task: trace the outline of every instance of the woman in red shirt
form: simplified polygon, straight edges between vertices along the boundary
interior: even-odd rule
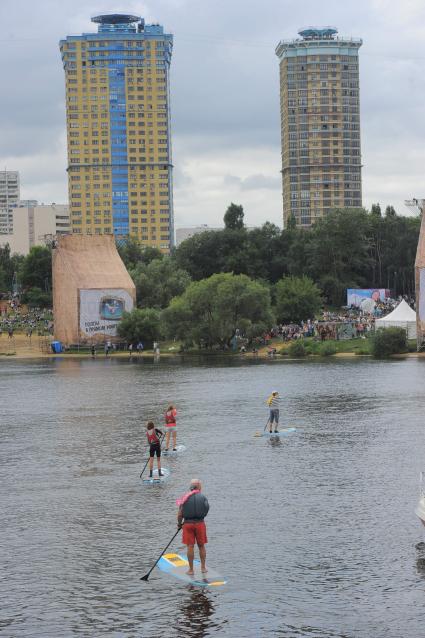
[[[176,446],[176,435],[177,431],[176,420],[177,411],[175,407],[171,404],[170,404],[165,414],[166,441],[165,451],[168,451],[169,447],[170,438],[170,434],[172,433],[173,441],[173,451],[176,451],[177,447]]]

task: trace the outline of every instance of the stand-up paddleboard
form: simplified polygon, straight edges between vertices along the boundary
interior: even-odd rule
[[[184,445],[177,445],[177,449],[175,450],[174,451],[171,447],[168,451],[164,449],[162,451],[162,455],[167,456],[175,456],[185,451],[186,450],[186,446]]]
[[[226,580],[214,570],[208,567],[208,573],[201,573],[200,562],[194,559],[194,575],[188,575],[187,573],[189,566],[186,556],[178,554],[170,553],[162,555],[158,562],[158,566],[160,570],[173,576],[191,585],[206,587],[218,587],[226,584]]]
[[[142,482],[146,484],[159,484],[164,482],[169,478],[170,474],[170,470],[166,468],[161,468],[161,470],[164,475],[165,476],[159,476],[158,474],[158,470],[156,469],[153,470],[153,476],[149,478],[149,471],[147,471],[147,475],[142,478]]]
[[[280,430],[277,432],[269,432],[269,430],[261,432],[257,431],[254,435],[254,437],[262,437],[285,436],[290,434],[296,431],[296,428],[292,427],[288,427],[290,428],[285,428]]]

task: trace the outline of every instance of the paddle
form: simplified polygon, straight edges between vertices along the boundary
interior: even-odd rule
[[[155,567],[162,556],[171,544],[179,532],[181,528],[180,526],[179,526],[176,532],[165,548],[162,551],[160,555],[146,575],[140,578],[140,580],[147,581],[151,573]]]
[[[145,465],[142,470],[142,472],[140,474],[140,478],[142,478],[142,476],[149,462],[150,458],[149,456],[145,464]],[[163,439],[164,441],[165,434],[165,432],[160,439],[160,446],[161,446]]]
[[[264,427],[263,431],[264,433],[269,423],[270,419],[270,417],[269,417]]]

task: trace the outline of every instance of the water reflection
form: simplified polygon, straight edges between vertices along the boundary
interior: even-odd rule
[[[217,630],[218,624],[212,620],[215,610],[215,606],[212,601],[210,592],[203,591],[189,585],[188,590],[190,594],[189,598],[184,598],[180,606],[181,615],[179,615],[178,632],[178,636],[194,638],[203,638],[209,635],[212,629]]]

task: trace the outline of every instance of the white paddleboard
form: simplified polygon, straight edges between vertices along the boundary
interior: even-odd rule
[[[171,449],[170,447],[168,451],[164,449],[162,451],[162,455],[167,456],[175,456],[185,451],[187,446],[183,445],[177,445],[177,449],[175,450]]]
[[[149,478],[149,470],[147,470],[147,474],[142,477],[142,482],[146,484],[159,484],[164,482],[169,478],[170,474],[170,470],[166,468],[161,468],[161,470],[164,475],[165,476],[159,476],[158,474],[158,470],[156,469],[153,470],[153,476]]]
[[[176,578],[192,585],[204,587],[218,587],[226,584],[226,580],[214,570],[207,566],[208,570],[207,573],[201,573],[200,564],[198,560],[194,559],[194,575],[187,575],[189,567],[187,556],[173,553],[169,553],[162,556],[158,562],[158,566],[160,570],[175,577]]]
[[[274,431],[270,433],[269,430],[268,430],[261,432],[257,432],[253,435],[256,437],[271,437],[276,436],[274,437],[285,436],[291,434],[296,431],[296,428],[292,427],[288,427],[290,428],[285,428],[278,431],[279,432],[274,432]]]

